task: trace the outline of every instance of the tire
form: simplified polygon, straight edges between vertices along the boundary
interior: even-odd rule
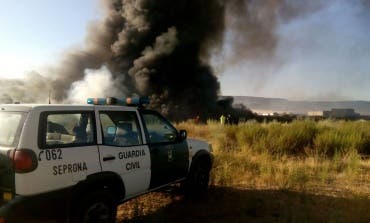
[[[199,196],[204,195],[207,190],[208,190],[210,174],[210,169],[209,165],[206,164],[208,163],[201,163],[199,162],[194,165],[189,174],[188,178],[184,183],[182,186],[184,187],[185,191],[186,194],[192,196]]]
[[[103,190],[98,190],[91,193],[86,194],[82,201],[77,203],[77,204],[72,212],[71,223],[114,223],[116,218],[117,206],[114,198],[112,194],[108,190],[102,189]]]

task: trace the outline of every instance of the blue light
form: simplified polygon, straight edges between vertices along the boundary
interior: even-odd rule
[[[110,97],[108,98],[88,98],[87,101],[88,104],[99,105],[112,105],[131,106],[141,106],[145,104],[149,104],[150,102],[149,98],[145,97],[128,97],[118,98]]]
[[[105,105],[106,103],[106,99],[104,98],[88,98],[87,100],[87,104],[101,105]]]

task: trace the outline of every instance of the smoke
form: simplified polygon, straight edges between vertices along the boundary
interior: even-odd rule
[[[21,79],[0,79],[0,102],[5,103],[13,103],[17,102],[28,103],[32,103],[36,102],[43,103],[47,103],[49,95],[50,88],[49,87],[50,80],[47,78],[34,71],[27,73],[24,79],[20,80]]]
[[[219,84],[209,64],[210,50],[221,43],[223,36],[225,7],[223,1],[187,0],[176,1],[166,0],[156,1],[142,0],[138,1],[124,0],[116,3],[114,9],[122,19],[120,23],[116,23],[117,38],[111,45],[112,57],[108,63],[109,68],[116,78],[124,75],[123,85],[128,87],[128,92],[151,97],[152,101],[152,107],[173,118],[187,118],[202,114],[211,114],[217,110],[217,101],[219,90]]]
[[[24,102],[44,102],[47,98],[45,86],[52,91],[53,102],[83,102],[86,97],[99,96],[130,96],[134,95],[149,96],[152,100],[151,107],[172,118],[183,119],[198,116],[215,116],[225,112],[233,112],[230,103],[218,103],[220,85],[210,61],[213,61],[217,70],[225,66],[231,66],[242,61],[256,61],[261,64],[281,63],[274,55],[278,44],[276,27],[280,24],[313,12],[326,5],[325,1],[316,1],[264,0],[154,0],[105,0],[101,2],[106,14],[102,21],[90,24],[84,48],[68,50],[57,66],[49,69],[44,76],[34,73],[29,74],[25,80],[0,80],[0,84],[8,86],[1,89],[1,101],[10,102],[17,100]]]
[[[155,92],[149,92],[150,88],[150,77],[156,73],[156,69],[149,69],[155,66],[159,61],[172,53],[177,45],[178,44],[177,33],[176,29],[172,26],[167,32],[157,37],[153,47],[150,46],[146,47],[142,53],[142,56],[134,61],[134,65],[129,71],[130,76],[131,76],[136,84],[136,88],[139,92],[141,94],[147,95]]]
[[[90,25],[86,49],[68,52],[58,68],[54,70],[56,77],[52,83],[55,99],[61,101],[76,101],[80,91],[87,92],[92,81],[87,80],[91,75],[83,75],[85,70],[97,69],[103,65],[111,72],[110,82],[119,86],[114,94],[124,96],[138,95],[149,96],[152,100],[152,107],[173,118],[187,118],[202,114],[210,114],[218,112],[217,101],[220,86],[209,64],[211,50],[222,43],[224,26],[225,3],[218,0],[207,1],[203,0],[185,0],[177,1],[163,0],[159,1],[143,0],[119,0],[114,1],[103,1],[106,10],[105,19],[99,23]],[[85,77],[84,81],[79,81]]]
[[[80,104],[86,103],[86,98],[97,97],[119,97],[121,91],[120,87],[116,86],[111,73],[105,66],[104,66],[97,70],[88,70],[90,69],[85,70],[85,76],[83,80],[77,81],[72,84],[71,88],[68,93],[66,101],[70,103],[82,103]]]
[[[226,26],[224,32],[225,39],[223,43],[225,47],[219,54],[213,55],[217,63],[216,65],[222,73],[224,66],[232,67],[240,63],[259,63],[261,66],[274,64],[278,66],[283,62],[275,56],[279,41],[279,36],[277,33],[278,27],[281,25],[313,13],[327,5],[327,1],[310,1],[272,0],[232,0],[227,2],[225,9],[225,20]]]
[[[243,8],[229,9],[237,12],[225,14],[228,16],[222,53],[215,55],[212,64],[218,72],[224,94],[254,95],[269,97],[282,97],[299,100],[339,100],[369,98],[365,87],[369,69],[368,63],[364,61],[369,60],[369,46],[368,23],[370,18],[368,13],[369,1],[362,0],[344,1],[340,0],[296,1],[281,0],[271,1],[251,1]],[[237,16],[239,10],[248,18],[243,21],[241,16]]]

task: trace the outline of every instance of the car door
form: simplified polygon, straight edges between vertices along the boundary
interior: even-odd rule
[[[126,198],[139,194],[148,190],[150,181],[150,154],[148,146],[144,144],[142,128],[139,120],[137,111],[133,108],[127,108],[123,111],[121,107],[106,107],[102,106],[97,112],[97,118],[101,128],[101,142],[99,146],[100,160],[103,171],[113,172],[120,175],[124,183],[126,195]]]
[[[142,110],[141,114],[145,128],[145,132],[150,151],[151,163],[151,177],[150,188],[155,188],[186,177],[188,171],[189,157],[188,146],[186,140],[180,140],[179,134],[175,127],[162,116],[156,112],[148,110]]]
[[[41,114],[37,111],[33,111],[28,117],[28,121],[23,130],[27,135],[22,135],[19,148],[31,148],[36,153],[38,166],[35,170],[18,178],[16,177],[16,189],[18,193],[27,194],[31,194],[61,189],[74,185],[78,182],[85,180],[88,175],[98,172],[100,172],[99,157],[98,149],[96,143],[94,111],[89,108],[83,108],[58,106],[60,107],[47,108],[51,111],[42,111]],[[33,144],[36,140],[38,136],[38,148],[35,148]],[[40,116],[39,127],[37,129],[38,116]]]

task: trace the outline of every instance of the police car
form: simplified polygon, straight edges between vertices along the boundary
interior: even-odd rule
[[[212,161],[211,146],[207,143],[199,140],[187,139],[187,134],[185,130],[178,131],[174,126],[157,112],[146,109],[141,105],[149,103],[145,98],[126,98],[122,99],[110,98],[88,98],[88,105],[0,105],[0,223],[29,222],[31,218],[42,219],[52,217],[60,219],[64,222],[114,222],[116,215],[117,205],[127,200],[176,182],[182,182],[187,192],[197,195],[207,190]]]

